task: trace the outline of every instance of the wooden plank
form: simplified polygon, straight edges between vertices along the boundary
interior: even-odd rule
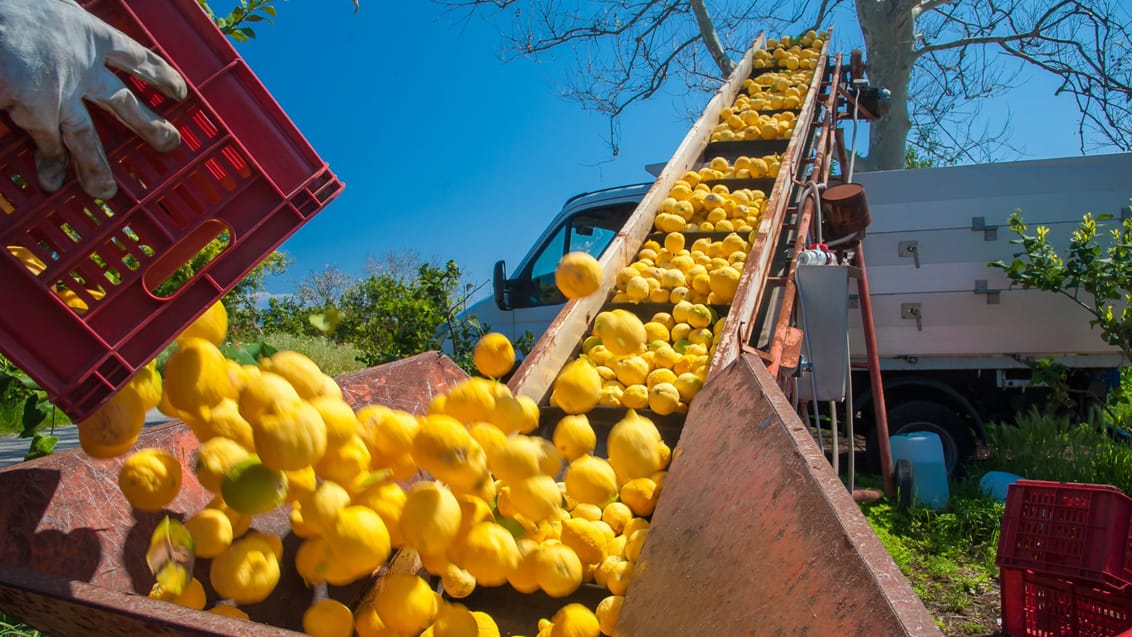
[[[634,261],[641,246],[653,228],[655,217],[661,201],[668,195],[675,181],[699,162],[723,108],[732,104],[752,70],[754,53],[765,45],[765,33],[760,33],[728,80],[708,103],[700,117],[691,128],[659,176],[600,260],[604,275],[601,292],[566,304],[563,309],[513,375],[509,385],[515,394],[525,395],[543,404],[558,373],[576,351],[593,319],[612,295],[616,273]]]

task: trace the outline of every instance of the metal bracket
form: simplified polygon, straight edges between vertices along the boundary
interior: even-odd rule
[[[984,231],[984,241],[993,241],[997,240],[997,232],[998,226],[988,225],[986,223],[985,217],[972,217],[971,231]]]
[[[1001,289],[989,289],[987,280],[976,280],[975,283],[974,294],[987,294],[986,301],[987,304],[999,304]]]
[[[914,259],[914,264],[916,269],[920,269],[920,260],[918,250],[918,241],[912,240],[907,241],[900,241],[898,244],[898,257],[904,258],[911,257]]]
[[[855,294],[851,294],[848,298],[848,307],[851,309],[855,309],[859,308],[860,304],[859,296]]]
[[[901,315],[903,319],[915,319],[918,331],[923,331],[922,320],[922,308],[920,303],[901,303]]]

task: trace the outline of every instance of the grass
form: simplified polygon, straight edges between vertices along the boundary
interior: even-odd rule
[[[1017,425],[991,425],[987,429],[991,454],[988,459],[979,463],[981,471],[997,470],[1011,472],[1028,478],[1065,482],[1080,482],[1112,485],[1132,494],[1132,450],[1121,433],[1100,423],[1073,423],[1068,416],[1060,416],[1032,409],[1018,416]]]
[[[866,518],[902,573],[947,634],[992,634],[998,611],[993,583],[999,573],[995,561],[999,528],[1004,506],[981,494],[975,481],[967,481],[954,485],[947,511],[938,512],[924,507],[901,512],[885,501],[860,505]]]
[[[300,336],[282,333],[275,333],[263,336],[263,341],[278,350],[289,350],[301,353],[312,359],[327,374],[333,377],[345,373],[362,369],[366,366],[357,360],[361,352],[351,344],[339,344],[325,337]]]

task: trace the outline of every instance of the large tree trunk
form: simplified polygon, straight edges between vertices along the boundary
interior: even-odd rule
[[[905,147],[911,126],[907,101],[909,84],[915,60],[915,27],[909,0],[856,0],[857,13],[866,45],[866,52],[869,77],[872,84],[891,90],[891,107],[887,115],[870,124],[868,156],[857,162],[860,170],[886,170],[903,168],[905,164]]]

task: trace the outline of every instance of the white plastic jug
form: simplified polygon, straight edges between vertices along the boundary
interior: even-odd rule
[[[949,500],[949,490],[946,466],[944,458],[942,444],[938,434],[930,432],[913,432],[890,436],[893,463],[904,458],[911,463],[913,482],[912,491],[915,504],[942,510],[946,508]]]

